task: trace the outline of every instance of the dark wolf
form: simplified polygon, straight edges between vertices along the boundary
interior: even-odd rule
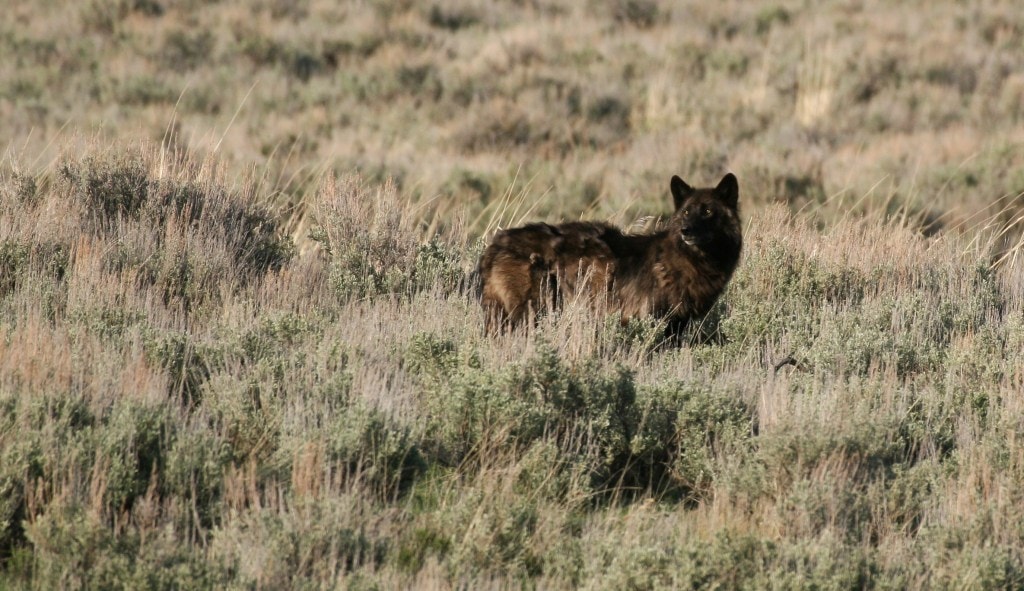
[[[738,182],[730,172],[713,188],[692,188],[676,175],[669,181],[675,209],[665,228],[648,234],[629,234],[603,222],[573,222],[556,225],[535,223],[498,232],[480,259],[481,299],[487,330],[491,333],[518,325],[546,309],[557,308],[566,298],[585,297],[613,312],[619,311],[623,322],[646,315],[665,321],[668,337],[676,337],[691,319],[706,314],[722,292],[738,264],[742,245],[741,227],[738,210]]]

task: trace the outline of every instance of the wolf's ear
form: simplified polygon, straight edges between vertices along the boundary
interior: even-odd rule
[[[674,205],[676,210],[680,209],[685,201],[693,192],[693,188],[691,187],[678,176],[674,175],[671,179],[670,184],[670,189],[673,197]]]
[[[735,210],[738,204],[738,182],[735,176],[731,173],[727,173],[714,190],[715,195],[724,203]]]

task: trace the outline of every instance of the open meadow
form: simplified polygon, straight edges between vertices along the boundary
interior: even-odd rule
[[[670,2],[666,0],[304,0],[47,0],[4,7],[0,20],[0,557],[0,589],[987,589],[1024,587],[1024,130],[1024,12],[1013,2]],[[534,330],[488,337],[477,297],[476,262],[493,231],[531,220],[604,219],[639,231],[671,212],[670,176],[708,187],[731,170],[739,179],[744,255],[724,295],[677,347],[660,344],[658,323],[596,315],[581,301],[541,318]]]

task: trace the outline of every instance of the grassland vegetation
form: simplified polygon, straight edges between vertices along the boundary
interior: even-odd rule
[[[0,382],[0,482],[3,488],[0,552],[6,586],[421,586],[534,584],[553,587],[789,586],[795,584],[932,587],[972,580],[981,586],[1021,583],[1018,485],[1019,378],[1024,340],[1019,278],[1010,267],[992,268],[988,251],[949,233],[926,238],[915,224],[880,213],[832,225],[774,204],[749,218],[745,258],[720,303],[689,332],[693,345],[665,350],[655,321],[599,319],[585,303],[568,303],[529,331],[486,336],[471,274],[480,243],[464,231],[441,230],[393,185],[378,186],[357,177],[326,180],[313,198],[309,249],[296,249],[270,195],[225,182],[222,169],[207,162],[161,168],[159,149],[95,147],[93,152],[71,156],[31,182],[12,172],[0,178],[3,277]],[[797,364],[775,370],[772,364],[789,353]]]
[[[0,21],[0,51],[11,58],[0,74],[1,137],[8,148],[0,165],[0,589],[101,588],[879,588],[1017,588],[1024,585],[1024,398],[1024,281],[1017,242],[1021,184],[1021,14],[1012,3],[673,4],[654,0],[595,0],[591,2],[222,2],[59,1],[8,7]],[[486,336],[472,271],[490,234],[528,218],[602,218],[632,229],[667,212],[670,174],[710,184],[728,169],[739,177],[745,251],[732,280],[709,314],[688,328],[682,347],[660,347],[657,321],[597,315],[583,302],[567,302],[528,330]]]
[[[535,216],[613,218],[624,223],[658,205],[668,170],[700,184],[734,171],[749,196],[811,207],[828,200],[834,211],[887,209],[905,212],[933,228],[957,226],[978,211],[1014,220],[1018,205],[996,200],[1020,191],[1024,77],[1017,68],[1024,26],[1013,2],[995,0],[969,5],[948,1],[921,6],[874,1],[806,6],[796,3],[671,3],[658,0],[593,0],[586,3],[453,0],[417,3],[402,0],[202,3],[152,0],[57,0],[38,11],[31,5],[13,7],[0,22],[0,52],[15,57],[0,75],[0,103],[5,123],[0,144],[34,159],[55,160],[68,127],[160,143],[172,149],[216,153],[238,175],[259,164],[261,181],[284,205],[301,206],[326,171],[341,177],[355,170],[379,185],[390,179],[407,199],[430,200],[444,194],[443,212],[464,211],[467,223],[482,232],[509,186],[529,190]]]

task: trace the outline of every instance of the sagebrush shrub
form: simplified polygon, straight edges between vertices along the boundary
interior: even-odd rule
[[[755,430],[751,408],[735,395],[720,394],[694,384],[678,383],[639,388],[632,373],[621,367],[610,370],[590,361],[573,365],[561,360],[554,348],[544,347],[523,363],[492,371],[483,367],[473,353],[462,354],[455,343],[420,334],[413,341],[407,359],[408,366],[423,377],[430,417],[431,451],[440,461],[457,465],[494,438],[524,452],[539,442],[553,440],[570,462],[564,467],[567,474],[582,466],[593,489],[629,496],[651,491],[660,495],[704,495],[714,480],[716,455],[741,448]]]
[[[437,288],[449,293],[463,286],[462,255],[456,244],[440,236],[421,241],[409,204],[401,202],[394,184],[388,184],[373,194],[357,176],[327,183],[321,191],[316,213],[317,223],[310,235],[311,239],[320,244],[327,259],[329,280],[333,289],[343,301],[381,295],[406,296],[421,291]]]

